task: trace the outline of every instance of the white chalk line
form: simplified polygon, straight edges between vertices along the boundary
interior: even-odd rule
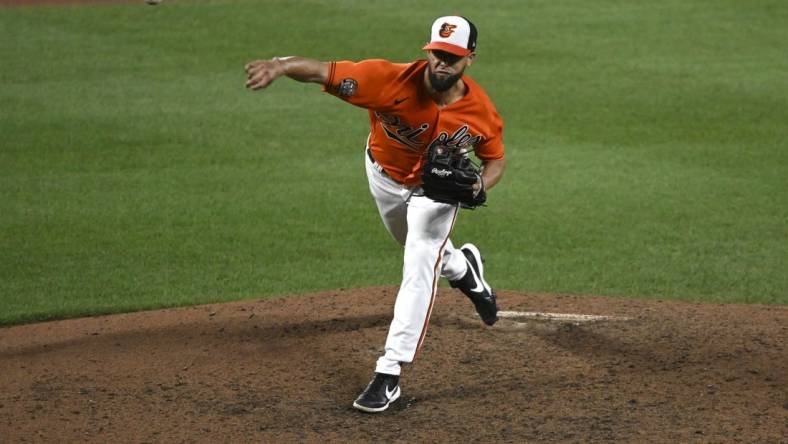
[[[498,317],[512,319],[529,319],[555,321],[582,322],[609,321],[624,321],[631,319],[626,317],[599,315],[578,314],[564,313],[532,312],[510,311],[498,311]]]

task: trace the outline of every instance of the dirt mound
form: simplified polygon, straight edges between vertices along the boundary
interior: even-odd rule
[[[501,306],[513,313],[490,329],[483,325],[464,296],[455,290],[441,289],[419,360],[402,372],[403,397],[383,415],[365,415],[351,408],[352,401],[367,383],[384,342],[397,288],[371,288],[306,296],[42,323],[0,329],[0,434],[4,441],[183,442],[381,441],[386,442],[504,441],[729,442],[786,442],[788,424],[788,307],[696,304],[589,297],[500,293]],[[612,319],[551,319],[519,312],[573,313],[616,317]]]

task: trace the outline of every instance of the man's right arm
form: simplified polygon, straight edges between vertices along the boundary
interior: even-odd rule
[[[290,57],[275,57],[270,60],[257,60],[246,64],[245,69],[247,76],[246,87],[252,90],[257,90],[265,88],[269,85],[277,78],[283,75],[295,80],[302,82],[308,82],[317,83],[322,85],[327,82],[329,74],[329,63],[301,57],[292,56]]]

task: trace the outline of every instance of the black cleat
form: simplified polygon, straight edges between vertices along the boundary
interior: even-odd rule
[[[400,395],[400,389],[398,385],[399,376],[380,373],[375,373],[375,376],[365,389],[353,403],[353,407],[364,412],[373,413],[381,412],[387,409],[389,405],[398,399]]]
[[[468,265],[468,270],[465,275],[461,279],[449,282],[453,288],[457,288],[470,298],[474,305],[478,314],[486,325],[491,326],[498,320],[497,314],[498,310],[495,293],[484,279],[483,272],[483,263],[481,255],[477,247],[469,243],[462,246],[460,249],[466,257]]]

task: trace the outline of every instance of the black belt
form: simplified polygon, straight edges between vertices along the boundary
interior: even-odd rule
[[[388,175],[383,168],[374,158],[369,148],[366,148],[366,152],[371,162],[373,167],[380,173],[384,175],[389,176]]]

